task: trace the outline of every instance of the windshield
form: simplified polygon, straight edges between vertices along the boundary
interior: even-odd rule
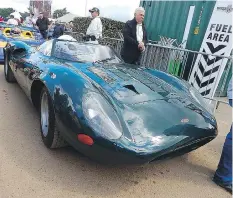
[[[103,61],[110,63],[119,63],[122,61],[121,60],[113,49],[107,46],[106,46],[95,44],[82,43],[69,41],[61,41],[59,40],[55,42],[53,54],[54,57],[63,59],[71,61],[90,62],[94,62]]]

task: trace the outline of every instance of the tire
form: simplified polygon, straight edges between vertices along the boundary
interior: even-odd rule
[[[48,91],[45,87],[44,87],[41,92],[40,99],[40,124],[41,134],[43,142],[47,148],[58,148],[66,146],[67,144],[64,139],[61,135],[59,131],[57,130],[56,125],[54,110],[53,103],[52,105],[52,100]]]
[[[16,82],[16,80],[14,76],[13,72],[10,66],[9,65],[8,54],[6,54],[4,60],[4,70],[5,78],[8,83],[12,83]]]

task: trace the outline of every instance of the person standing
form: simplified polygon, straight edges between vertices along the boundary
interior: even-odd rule
[[[64,33],[64,28],[62,24],[58,22],[56,22],[55,25],[52,36],[53,38],[57,38],[63,35]]]
[[[33,27],[36,27],[36,22],[38,18],[38,17],[34,15],[34,12],[32,18]]]
[[[84,40],[87,41],[95,41],[101,38],[102,38],[102,24],[101,20],[99,16],[100,12],[98,8],[95,7],[88,11],[91,13],[93,19],[92,20],[88,28],[87,27],[86,36],[84,36]]]
[[[124,42],[121,54],[122,59],[127,63],[132,64],[140,64],[140,59],[142,54],[145,50],[145,46],[148,41],[147,40],[147,35],[145,27],[143,21],[144,19],[145,11],[143,7],[140,7],[135,10],[134,17],[134,19],[127,21],[124,27],[123,32]]]
[[[73,21],[70,21],[69,24],[69,28],[72,33],[73,30],[73,26],[74,28],[73,23]]]
[[[40,14],[36,22],[36,26],[37,26],[41,34],[44,39],[47,39],[48,35],[49,21],[49,19],[48,18],[44,16],[42,12],[40,12]]]
[[[20,24],[21,26],[24,22],[24,21],[23,17],[20,17]]]
[[[0,22],[4,22],[4,19],[1,15],[0,18]]]
[[[33,27],[34,25],[33,19],[34,15],[33,13],[30,13],[30,15],[26,17],[25,21],[25,25],[28,27]]]
[[[229,192],[232,193],[232,125],[230,131],[226,137],[221,156],[218,166],[218,167],[215,173],[213,180],[215,183]],[[229,102],[229,104],[232,108],[232,77],[231,79],[228,86],[227,94]]]
[[[52,39],[53,37],[54,28],[56,23],[57,22],[53,22],[51,19],[50,22],[50,26],[48,30],[48,39]]]
[[[14,15],[10,15],[10,19],[8,19],[7,24],[12,25],[17,25],[15,26],[19,25],[18,22],[14,17]]]

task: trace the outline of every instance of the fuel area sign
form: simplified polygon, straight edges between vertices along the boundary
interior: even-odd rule
[[[219,82],[226,65],[229,59],[221,57],[219,56],[230,56],[232,48],[232,16],[233,10],[232,5],[232,1],[224,1],[218,0],[216,3],[209,23],[201,46],[200,52],[211,54],[212,55],[204,55],[200,54],[198,55],[193,68],[189,81],[202,95],[209,98],[213,98]]]

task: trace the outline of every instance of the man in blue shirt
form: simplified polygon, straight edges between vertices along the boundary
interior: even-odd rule
[[[223,147],[222,153],[219,164],[214,176],[213,181],[218,185],[222,187],[228,191],[228,192],[232,193],[232,126],[227,136]],[[232,107],[232,77],[228,86],[227,94],[229,101],[230,106]]]
[[[57,38],[63,35],[64,33],[64,26],[58,22],[56,22],[55,25],[53,32],[53,36],[52,34],[53,38]]]

